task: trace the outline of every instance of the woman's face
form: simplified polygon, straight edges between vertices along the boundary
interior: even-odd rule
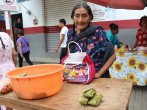
[[[76,30],[79,32],[83,31],[87,26],[88,28],[88,26],[91,21],[91,15],[90,17],[86,9],[84,8],[78,8],[80,9],[76,9],[75,12],[73,19],[74,23],[76,27]]]
[[[114,34],[118,34],[119,30],[120,29],[113,29],[112,32]]]
[[[147,27],[147,18],[143,18],[141,23],[142,27]]]

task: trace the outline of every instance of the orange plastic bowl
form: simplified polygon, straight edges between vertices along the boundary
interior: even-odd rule
[[[42,64],[38,65],[28,66],[20,68],[10,71],[7,75],[8,79],[9,77],[12,85],[12,88],[14,92],[19,98],[26,99],[38,99],[48,97],[56,93],[62,88],[63,78],[63,74],[64,66],[60,64]],[[22,77],[19,76],[20,74],[28,72],[27,73],[27,75]]]

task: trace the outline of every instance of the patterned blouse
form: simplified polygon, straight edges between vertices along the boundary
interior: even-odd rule
[[[141,46],[147,47],[147,31],[146,29],[143,33],[141,29],[138,29],[136,36],[137,41],[137,45],[138,47]]]
[[[0,32],[0,36],[5,46],[5,49],[3,49],[3,47],[0,40],[0,80],[8,77],[5,76],[7,75],[5,74],[11,70],[15,69],[15,67],[12,57],[12,48],[14,48],[14,44],[11,38],[8,34],[4,32]]]
[[[82,39],[77,42],[80,46],[81,47],[83,52],[87,52],[93,61],[95,65],[96,71],[97,73],[101,68],[106,62],[113,54],[114,53],[114,49],[113,45],[109,42],[106,36],[106,34],[104,30],[100,27],[98,27],[95,32],[94,32]],[[67,34],[68,38],[67,42],[73,41],[72,40],[75,36],[73,34],[73,29],[70,29]],[[79,49],[76,45],[73,52],[79,51]]]

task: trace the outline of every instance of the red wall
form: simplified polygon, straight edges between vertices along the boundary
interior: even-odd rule
[[[113,22],[114,23],[118,24],[120,30],[121,29],[138,29],[139,27],[139,19],[134,19],[130,20],[123,20],[109,21],[93,22],[91,23],[94,25],[102,26],[105,30],[109,30],[109,24]],[[24,28],[24,32],[25,34],[29,34],[44,33],[59,33],[60,31],[60,30],[59,26],[39,26],[37,27],[32,27]],[[72,28],[72,23],[71,25],[67,25],[67,26],[69,29]],[[7,30],[7,33],[10,33],[10,30]]]

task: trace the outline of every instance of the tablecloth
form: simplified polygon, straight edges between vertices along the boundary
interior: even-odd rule
[[[130,52],[119,52],[121,53],[116,53],[116,59],[112,66],[109,68],[110,76],[111,78],[124,79],[129,79],[133,80],[134,84],[139,86],[143,86],[147,85],[147,53]]]

